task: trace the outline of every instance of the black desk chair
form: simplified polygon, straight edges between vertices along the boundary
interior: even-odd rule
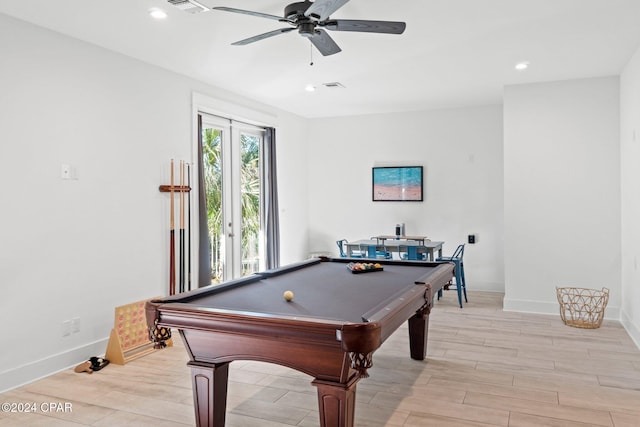
[[[441,257],[436,259],[437,262],[445,261],[448,262],[452,262],[456,265],[454,270],[456,287],[460,308],[463,308],[462,299],[462,295],[464,295],[464,299],[468,304],[466,289],[466,285],[463,262],[464,248],[465,244],[460,244],[457,248],[452,256],[448,257]],[[438,293],[438,300],[442,295],[442,289]]]

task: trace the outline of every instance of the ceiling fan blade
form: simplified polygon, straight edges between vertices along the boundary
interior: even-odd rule
[[[249,15],[259,17],[280,21],[284,19],[278,16],[257,12],[240,9],[225,7],[213,7],[212,9],[224,11]]]
[[[245,45],[261,40],[281,34],[291,31],[295,30],[297,28],[283,28],[275,30],[269,32],[258,35],[245,39],[232,43],[232,45]]]
[[[309,38],[311,42],[320,52],[323,56],[327,56],[335,54],[341,51],[341,49],[329,35],[329,34],[322,30],[316,30],[315,34]]]
[[[348,2],[350,0],[317,0],[304,12],[305,16],[312,16],[322,21],[328,19],[331,14],[336,11]]]
[[[358,20],[331,20],[324,23],[318,23],[328,30],[339,31],[368,32],[375,33],[398,34],[402,34],[406,28],[406,24],[404,22],[384,21]]]

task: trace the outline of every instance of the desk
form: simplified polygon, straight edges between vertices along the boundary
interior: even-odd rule
[[[433,261],[435,260],[435,253],[437,250],[438,257],[442,257],[442,250],[444,242],[442,241],[426,241],[422,244],[416,241],[406,240],[395,240],[395,235],[393,240],[389,239],[385,240],[383,244],[389,252],[399,252],[399,245],[412,246],[425,246],[427,251],[428,260]],[[347,256],[355,250],[359,251],[361,244],[369,245],[377,243],[369,238],[364,240],[359,240],[345,243]]]
[[[377,235],[379,236],[374,236],[379,242],[381,244],[385,244],[386,239],[387,240],[396,240],[396,238],[400,240],[404,240],[413,241],[419,242],[420,244],[424,244],[424,242],[428,240],[427,236],[406,236],[384,235]]]
[[[428,320],[434,296],[453,276],[453,264],[397,261],[379,261],[384,270],[358,274],[352,273],[347,267],[348,259],[318,258],[173,296],[148,302],[146,306],[147,324],[153,332],[157,327],[178,328],[189,353],[197,425],[223,427],[225,420],[228,365],[235,360],[254,360],[273,363],[296,369],[313,377],[312,385],[317,388],[321,426],[353,427],[357,381],[365,377],[373,362],[373,353],[408,318],[411,358],[419,360],[425,359],[427,348]],[[292,290],[295,295],[291,303],[283,299],[284,290]],[[154,338],[159,347],[166,337]]]

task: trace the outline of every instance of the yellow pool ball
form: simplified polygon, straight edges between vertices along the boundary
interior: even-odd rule
[[[294,297],[294,293],[292,291],[288,290],[284,292],[283,296],[286,301],[292,301]]]

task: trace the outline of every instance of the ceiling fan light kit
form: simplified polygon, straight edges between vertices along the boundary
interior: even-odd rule
[[[282,28],[271,31],[232,43],[232,45],[244,45],[295,30],[302,36],[308,38],[321,54],[325,56],[336,54],[342,50],[324,29],[332,31],[343,31],[394,34],[402,34],[407,26],[404,22],[386,21],[356,20],[330,19],[330,15],[346,4],[350,0],[317,0],[314,2],[306,1],[291,3],[285,7],[283,17],[257,12],[227,7],[214,7],[213,9],[222,11],[242,14],[279,21],[290,25],[290,27]],[[168,0],[172,2],[193,2],[196,0]]]

